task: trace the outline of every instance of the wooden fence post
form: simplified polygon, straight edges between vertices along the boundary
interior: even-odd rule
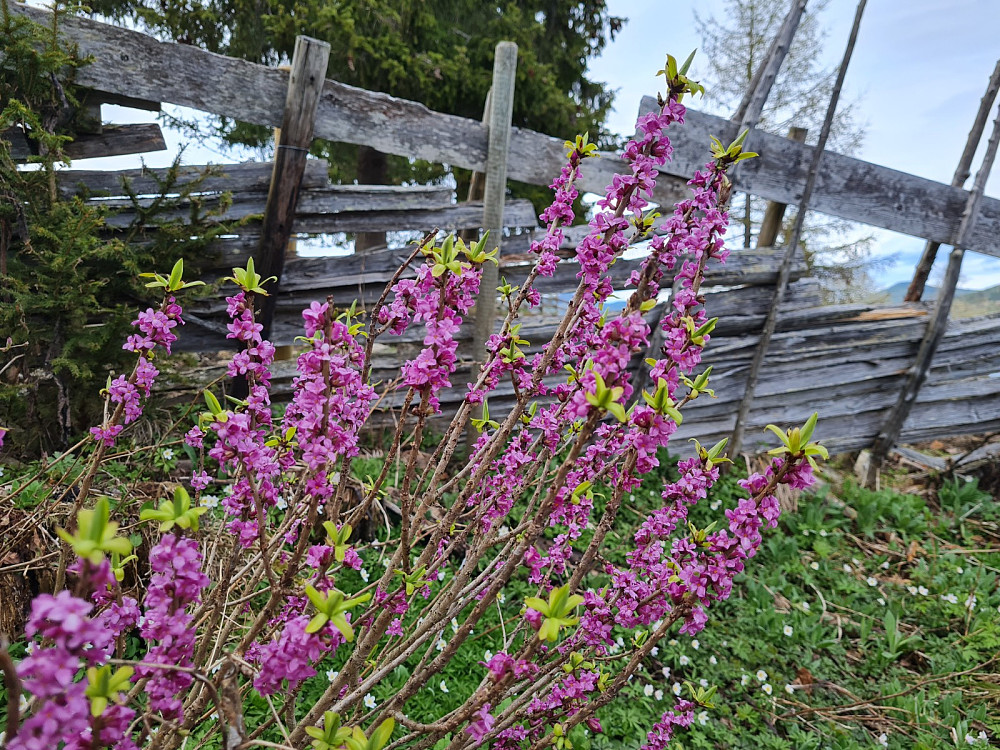
[[[263,326],[262,337],[270,337],[277,292],[282,274],[287,246],[291,235],[299,189],[313,135],[316,113],[324,83],[330,50],[330,44],[300,35],[296,40],[280,132],[276,146],[272,176],[264,214],[260,244],[255,255],[256,270],[264,279],[274,275],[278,279],[265,285],[269,296],[258,299],[259,321]]]
[[[756,247],[773,247],[777,240],[777,236],[780,231],[785,212],[787,208],[787,203],[768,202],[758,235]],[[789,130],[788,138],[799,143],[804,143],[808,132],[806,128],[792,126]]]
[[[998,61],[981,100],[978,112],[952,180],[951,185],[960,188],[969,177],[973,158],[984,131],[990,109],[1000,89],[1000,59]],[[920,300],[941,243],[929,241],[925,245],[923,253],[904,298],[905,302],[916,302]]]
[[[795,222],[778,277],[774,297],[751,364],[743,397],[739,408],[735,425],[728,446],[729,455],[737,456],[741,448],[746,425],[763,362],[776,327],[778,311],[789,281],[792,263],[800,239],[805,216],[817,179],[820,166],[832,125],[840,94],[855,44],[867,0],[860,0],[845,52],[835,81],[802,196],[799,203]]]
[[[882,463],[898,438],[914,404],[931,365],[939,343],[946,330],[950,311],[959,278],[964,252],[973,226],[977,217],[987,181],[1000,144],[1000,107],[999,107],[984,157],[969,195],[950,257],[944,281],[937,300],[933,317],[928,326],[913,365],[909,370],[898,399],[886,420],[873,445],[869,462],[862,478],[863,483],[869,487],[873,486]]]
[[[492,84],[489,99],[489,123],[488,150],[483,199],[483,229],[490,233],[489,246],[502,247],[507,176],[507,163],[510,141],[514,90],[518,48],[514,42],[502,41],[496,45]],[[478,367],[486,360],[486,342],[494,330],[497,308],[498,267],[491,263],[485,263],[482,268],[482,278],[474,312],[472,352],[472,379],[478,376]]]

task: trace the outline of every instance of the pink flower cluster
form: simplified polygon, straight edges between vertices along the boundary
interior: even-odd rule
[[[247,659],[259,665],[259,674],[254,683],[255,689],[263,695],[271,695],[281,690],[283,681],[287,681],[287,690],[293,691],[304,681],[317,673],[313,665],[325,656],[334,653],[341,644],[345,642],[340,632],[329,624],[316,633],[307,633],[306,628],[311,618],[307,615],[290,618],[280,633],[274,640],[262,645],[254,644],[247,652]]]
[[[126,425],[138,419],[142,412],[141,397],[150,395],[150,390],[159,372],[151,362],[154,350],[159,345],[170,355],[172,344],[177,338],[173,330],[178,324],[183,324],[182,309],[173,296],[168,296],[159,310],[148,308],[145,312],[139,313],[137,319],[131,323],[140,332],[129,336],[123,348],[138,355],[138,361],[130,376],[122,375],[114,379],[108,387],[109,398],[116,406],[114,413],[100,426],[91,428],[90,432],[96,441],[106,447],[111,447]]]
[[[368,418],[371,406],[377,397],[374,388],[363,380],[364,350],[352,336],[348,325],[334,318],[329,303],[314,302],[303,313],[306,334],[312,345],[298,357],[298,374],[293,383],[293,399],[285,414],[283,429],[295,428],[295,439],[299,446],[301,459],[311,472],[321,472],[324,478],[316,484],[322,488],[324,501],[332,490],[326,479],[328,471],[343,456],[357,456],[360,430]]]
[[[200,602],[202,589],[209,583],[209,579],[201,570],[202,557],[196,540],[165,533],[150,552],[150,565],[153,573],[144,602],[145,610],[140,626],[140,634],[151,644],[144,659],[146,663],[183,667],[192,667],[195,641],[195,628],[186,607]],[[194,680],[189,673],[168,668],[138,667],[137,676],[149,678],[146,685],[150,708],[166,718],[181,721],[183,717],[181,696]]]
[[[458,342],[456,338],[464,316],[472,308],[479,290],[481,270],[463,262],[458,272],[447,271],[436,278],[432,273],[433,261],[427,261],[418,269],[416,279],[401,279],[393,288],[394,300],[378,312],[378,322],[396,334],[401,334],[413,322],[423,322],[426,331],[423,341],[424,347],[415,358],[404,363],[401,370],[403,384],[427,394],[430,407],[439,412],[438,394],[442,388],[450,387],[450,376],[456,367]]]
[[[34,698],[30,716],[23,722],[16,736],[7,739],[8,750],[49,750],[61,746],[69,750],[88,750],[92,747],[112,747],[116,750],[133,750],[135,745],[125,732],[134,715],[132,709],[111,703],[97,720],[91,715],[90,702],[85,694],[86,682],[75,681],[81,667],[98,666],[108,659],[112,651],[114,634],[98,619],[90,617],[93,606],[63,590],[55,595],[42,594],[34,599],[26,629],[28,638],[38,636],[42,642],[17,667],[24,687]]]
[[[283,466],[290,466],[293,460],[288,454],[282,456],[276,448],[266,445],[272,420],[271,415],[269,389],[271,384],[269,367],[274,357],[274,346],[260,336],[262,326],[254,322],[253,303],[243,291],[227,299],[227,311],[231,318],[228,337],[243,342],[244,348],[235,354],[228,368],[230,377],[246,376],[249,394],[242,412],[229,411],[210,425],[217,438],[209,453],[230,475],[239,477],[232,485],[232,492],[223,498],[223,506],[230,519],[228,530],[237,535],[242,546],[249,547],[255,542],[261,532],[256,512],[257,498],[264,508],[274,507],[279,495],[280,476]],[[187,440],[200,443],[203,435],[188,433]],[[205,479],[201,477],[195,481],[202,483]]]

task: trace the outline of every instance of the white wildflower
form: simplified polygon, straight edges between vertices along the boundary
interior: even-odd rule
[[[219,498],[214,495],[203,495],[200,497],[199,504],[203,507],[211,509],[217,508],[219,504]]]
[[[958,604],[958,597],[954,594],[948,594],[946,595],[942,595],[942,599],[952,604]]]
[[[682,666],[687,666],[690,662],[690,658],[685,655],[681,655],[679,658],[679,664]]]
[[[877,739],[878,744],[883,747],[888,747],[888,737],[886,733],[881,733]]]
[[[741,677],[741,684],[742,686],[746,686],[750,683],[751,679],[751,678],[749,674],[743,674]]]
[[[786,624],[783,628],[783,634],[787,637],[789,637],[793,635],[793,630],[792,626]]]
[[[819,532],[819,534],[821,537],[825,537],[829,535],[828,534],[827,530],[823,529],[822,528]]]
[[[450,692],[449,691],[445,680],[441,680],[439,684],[439,689],[440,687],[441,692],[446,693]]]
[[[890,566],[889,562],[888,561],[884,561],[880,566],[880,568],[884,570],[888,570]]]
[[[768,683],[764,683],[762,686],[762,690],[768,695],[772,695],[773,691],[773,687]]]
[[[691,645],[693,649],[698,650],[700,647],[700,643],[698,639],[694,639],[691,641]]]
[[[717,658],[713,655],[709,657],[709,661],[710,665],[714,666],[718,664],[718,662]]]
[[[917,590],[919,595],[926,596],[929,594],[929,589],[924,586],[920,586],[919,585]]]
[[[708,679],[703,678],[699,680],[699,685],[703,688],[708,688],[709,684],[707,680]]]
[[[650,684],[646,684],[643,689],[644,696],[648,697],[652,697],[654,692],[654,687]]]
[[[674,682],[672,686],[672,691],[675,696],[680,696],[682,691],[682,685],[678,682]]]
[[[173,450],[169,448],[165,448],[161,453],[163,460],[168,461],[172,460],[174,458],[175,454]]]
[[[853,570],[849,564],[845,563],[843,567],[844,572],[849,573],[853,572]]]
[[[664,696],[663,690],[659,689],[657,689],[654,693],[654,699],[661,702]]]
[[[376,700],[372,694],[369,693],[364,696],[363,700],[363,704],[366,708],[371,709],[375,709],[377,706]]]
[[[492,651],[488,650],[486,650],[484,654],[484,659],[487,663],[488,662],[492,659],[494,655]]]
[[[330,669],[326,673],[327,678],[331,682],[333,682],[339,674],[339,671]]]
[[[697,719],[700,725],[704,726],[708,724],[709,718],[707,711],[702,711],[697,715]]]
[[[359,574],[363,582],[367,583],[369,580],[369,572],[364,568],[360,568]]]
[[[669,667],[663,667],[661,670],[662,676],[663,674],[664,679],[668,679],[670,676],[671,671]]]
[[[866,579],[866,583],[871,587],[876,587],[878,584],[878,580],[875,578],[870,576]]]
[[[812,561],[814,562],[811,562],[809,567],[813,570],[819,570],[820,564],[816,561]]]
[[[765,682],[768,677],[767,673],[762,668],[756,672],[756,679],[760,682]]]
[[[786,684],[784,689],[786,693],[790,695],[794,694],[795,690],[795,686],[791,684]]]
[[[877,599],[877,603],[881,606],[884,607],[886,606],[886,602],[884,598],[880,597]]]

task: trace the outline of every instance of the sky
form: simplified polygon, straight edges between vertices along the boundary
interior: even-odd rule
[[[861,149],[852,156],[949,184],[989,77],[1000,54],[1000,0],[869,0],[845,83],[842,100],[857,100],[867,134]],[[591,65],[591,78],[604,81],[618,93],[609,126],[618,133],[631,134],[641,96],[656,93],[655,71],[661,67],[667,51],[681,59],[700,45],[693,16],[695,6],[703,17],[722,14],[724,0],[608,0],[611,13],[630,18],[616,38]],[[887,262],[879,270],[880,287],[908,280],[924,246],[923,240],[876,229],[873,253]],[[825,66],[836,66],[841,59],[856,7],[854,0],[831,0],[818,17],[827,37],[819,53]],[[966,254],[960,286],[978,289],[1000,284],[1000,259],[972,252]],[[227,151],[193,143],[185,150],[184,163],[230,162],[259,157],[254,153]],[[164,127],[168,151],[143,156],[149,166],[167,166],[185,140],[182,134]],[[137,156],[76,162],[78,168],[118,169],[138,166]],[[154,115],[105,106],[104,119],[115,122],[151,121]],[[1000,164],[987,185],[987,195],[1000,196]],[[931,281],[942,274],[947,254],[942,252]],[[691,74],[697,79],[701,71],[697,57]]]

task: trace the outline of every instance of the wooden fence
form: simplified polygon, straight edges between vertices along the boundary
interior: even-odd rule
[[[800,422],[815,410],[823,416],[818,436],[835,450],[855,450],[871,444],[913,361],[927,322],[926,305],[884,308],[862,305],[824,306],[818,281],[807,276],[804,260],[797,259],[748,424],[746,447],[752,450],[764,424]],[[59,27],[93,62],[77,71],[77,83],[94,89],[96,100],[128,97],[147,103],[167,102],[258,124],[280,125],[289,74],[81,18],[65,18]],[[715,440],[730,433],[760,329],[768,313],[783,249],[736,250],[726,265],[710,271],[706,284],[706,308],[721,320],[706,354],[720,398],[701,397],[690,406],[678,439]],[[434,112],[419,104],[325,80],[319,94],[314,125],[314,137],[368,146],[384,151],[486,172],[489,128],[483,123]],[[963,190],[832,153],[826,154],[810,209],[946,243],[954,238],[968,194]],[[313,159],[306,163],[290,231],[303,235],[399,230],[466,229],[481,227],[484,212],[482,203],[454,203],[450,190],[438,187],[341,186],[328,184],[325,164]],[[1000,429],[1000,317],[953,322],[901,436],[904,441]],[[276,344],[289,344],[301,332],[299,311],[311,301],[329,296],[340,306],[356,300],[369,309],[405,255],[405,250],[386,249],[338,257],[286,257],[277,294],[272,336]],[[233,200],[218,220],[244,220],[238,231],[215,242],[197,262],[209,283],[258,251],[272,173],[271,164],[228,165],[200,185],[198,200],[209,207],[230,193]],[[781,203],[795,204],[805,181],[812,148],[788,139],[755,132],[754,148],[761,156],[740,167],[735,187]],[[666,203],[684,195],[684,180],[707,159],[708,135],[733,136],[736,123],[689,110],[686,124],[671,134],[675,157],[664,169],[656,199]],[[60,190],[80,192],[124,210],[109,221],[109,232],[131,221],[124,180],[135,193],[156,193],[156,179],[138,170],[117,173],[70,170],[60,173]],[[506,162],[509,179],[547,185],[563,163],[562,139],[513,128]],[[561,304],[577,282],[572,250],[582,230],[572,229],[556,277],[537,281],[544,304],[525,318],[522,333],[534,351],[550,339]],[[531,205],[523,201],[507,201],[503,207],[504,234],[500,274],[517,284],[530,267],[527,252],[538,223]],[[226,347],[222,298],[209,298],[192,306],[180,344],[188,350],[203,351]],[[1000,257],[1000,201],[984,199],[969,247]],[[372,379],[384,380],[420,348],[418,336],[382,338]],[[601,193],[621,162],[611,154],[586,162],[580,187]],[[446,410],[461,401],[470,369],[468,356],[441,400]],[[612,281],[620,290],[640,259],[622,259],[611,268]],[[279,361],[275,367],[278,392],[288,389],[292,363]],[[501,389],[491,400],[491,409],[500,412],[511,394]],[[16,4],[12,9],[45,22],[46,12]],[[460,333],[465,353],[472,334],[468,324]],[[191,207],[179,205],[175,213],[181,219]]]

